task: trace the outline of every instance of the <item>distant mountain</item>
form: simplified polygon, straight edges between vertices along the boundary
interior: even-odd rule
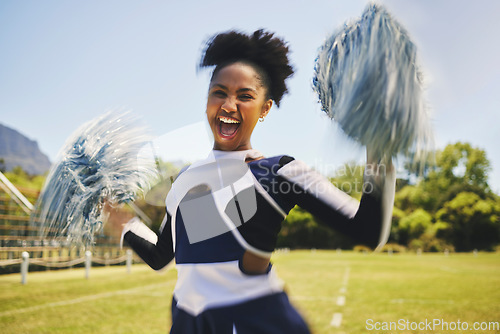
[[[51,163],[46,155],[41,152],[36,141],[32,140],[15,130],[0,124],[0,159],[3,159],[6,170],[9,171],[15,167],[20,166],[28,173],[34,175],[42,174],[49,170]]]

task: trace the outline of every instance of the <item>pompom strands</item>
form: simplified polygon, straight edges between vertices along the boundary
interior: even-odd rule
[[[365,146],[376,156],[381,157],[385,155],[392,156],[403,154],[409,157],[411,163],[424,165],[429,153],[433,148],[432,132],[423,97],[422,78],[416,62],[416,47],[410,39],[405,29],[380,5],[370,3],[359,20],[345,24],[343,28],[328,38],[320,50],[316,62],[313,84],[315,90],[319,95],[323,110],[333,119],[337,121],[345,133],[351,138]]]
[[[104,201],[114,204],[132,201],[143,191],[148,189],[150,180],[156,176],[154,160],[139,155],[142,146],[151,143],[147,128],[129,113],[110,112],[85,124],[72,135],[59,154],[58,160],[51,169],[31,219],[36,226],[40,226],[42,235],[47,237],[65,237],[67,243],[88,246],[95,244],[94,236],[102,229],[101,211]]]

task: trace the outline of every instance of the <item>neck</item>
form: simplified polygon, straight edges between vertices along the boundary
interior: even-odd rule
[[[223,151],[240,151],[251,150],[252,148],[251,144],[244,144],[237,147],[233,149],[226,149],[222,147],[216,143],[214,143],[213,148],[214,150]]]
[[[214,156],[219,158],[222,157],[240,157],[245,159],[245,162],[249,162],[262,159],[264,157],[260,152],[256,150],[251,148],[247,149],[233,150],[222,150],[215,147],[214,147],[212,153],[213,151]]]

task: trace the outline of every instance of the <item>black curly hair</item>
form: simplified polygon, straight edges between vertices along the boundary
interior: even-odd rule
[[[212,76],[212,80],[220,69],[230,64],[237,62],[242,62],[253,66],[259,75],[261,83],[267,90],[267,98],[272,99],[278,107],[283,96],[288,91],[286,85],[285,80],[294,73],[293,67],[289,63],[288,55],[289,49],[285,42],[272,33],[261,30],[257,30],[251,35],[232,30],[227,32],[217,34],[208,41],[199,65],[200,68],[205,67],[215,66]]]

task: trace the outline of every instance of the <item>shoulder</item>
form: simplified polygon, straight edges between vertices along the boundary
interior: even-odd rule
[[[175,178],[176,179],[183,173],[192,165],[190,164],[188,164],[181,168],[181,170],[180,170]]]
[[[287,155],[282,155],[281,157],[280,155],[279,163],[280,167],[282,167],[290,163],[295,160],[295,158],[291,156]]]
[[[266,157],[265,157],[251,161],[249,164],[270,165],[277,165],[280,167],[282,167],[291,162],[295,160],[295,158],[291,156],[287,155],[276,155],[278,156]]]
[[[289,155],[278,155],[276,156],[268,157],[253,161],[248,164],[250,168],[254,175],[259,175],[268,178],[279,177],[283,172],[287,173],[286,170],[291,169],[295,169],[295,167],[300,161]]]
[[[255,172],[259,170],[270,171],[276,173],[285,166],[286,166],[295,161],[294,157],[287,155],[278,155],[276,156],[267,157],[255,160],[249,163],[248,164],[251,170]]]

